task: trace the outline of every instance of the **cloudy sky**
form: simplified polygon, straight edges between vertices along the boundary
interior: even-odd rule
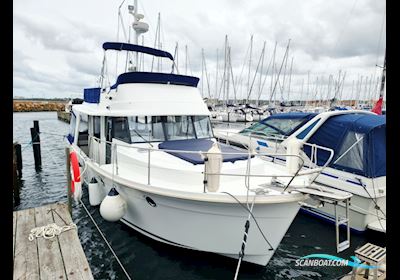
[[[228,35],[235,90],[231,80],[229,96],[240,98],[248,96],[251,85],[250,98],[255,99],[260,93],[262,99],[269,99],[276,83],[274,99],[311,99],[315,97],[333,98],[335,83],[343,81],[342,98],[377,97],[377,86],[382,71],[376,64],[383,65],[386,42],[386,27],[385,0],[282,0],[278,1],[266,0],[199,0],[148,0],[139,2],[139,9],[151,29],[144,36],[144,45],[154,46],[157,24],[157,14],[161,13],[161,28],[160,39],[163,49],[173,54],[178,41],[178,65],[180,73],[187,72],[204,79],[199,86],[205,96],[222,96],[224,45],[225,35]],[[81,97],[84,88],[97,86],[103,58],[102,43],[106,41],[126,41],[123,30],[129,35],[129,24],[132,20],[127,7],[134,0],[126,0],[121,8],[122,22],[118,15],[118,8],[122,1],[88,0],[81,1],[75,0],[64,1],[56,0],[14,0],[14,10],[13,14],[14,30],[13,42],[14,80],[13,97]],[[116,57],[111,55],[108,59],[110,79],[114,80]],[[203,48],[208,77],[208,83],[202,65],[202,50]],[[264,61],[259,63],[264,41],[266,42]],[[124,66],[125,56],[119,54],[119,68]],[[275,59],[275,71],[272,66],[274,45],[277,44]],[[250,73],[249,68],[251,34],[253,39]],[[290,39],[290,44],[287,59],[283,61],[285,50]],[[169,61],[164,61],[162,68],[166,71],[170,69]],[[189,60],[186,64],[185,46],[187,46]],[[150,67],[151,61],[146,57],[145,67]],[[277,83],[276,77],[282,64],[282,69]],[[217,48],[219,65],[217,77]]]

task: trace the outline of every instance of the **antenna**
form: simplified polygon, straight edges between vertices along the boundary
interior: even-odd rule
[[[134,17],[134,21],[132,24],[132,28],[134,29],[135,33],[134,40],[134,44],[138,45],[138,39],[141,34],[147,32],[149,28],[149,26],[147,23],[139,21],[144,18],[144,15],[138,13],[138,2],[139,1],[135,0],[133,7],[132,5],[128,5],[128,10],[130,14]],[[135,52],[135,64],[134,68],[129,70],[137,71],[138,69],[139,63],[139,59],[138,52]]]

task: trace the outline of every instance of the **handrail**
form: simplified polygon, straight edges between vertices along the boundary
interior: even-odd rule
[[[138,147],[123,143],[116,143],[111,141],[103,140],[93,136],[89,136],[90,147],[94,147],[91,142],[94,141],[99,144],[103,143],[107,144],[111,144],[111,149],[113,153],[111,163],[117,165],[113,169],[116,167],[116,175],[118,175],[118,167],[117,146],[135,149],[139,151],[147,151],[148,154],[147,165],[148,172],[147,177],[147,184],[151,185],[151,152],[166,152],[173,153],[175,152],[191,154],[197,154],[205,158],[209,155],[213,154],[226,155],[246,155],[250,157],[263,157],[267,156],[278,157],[295,157],[299,159],[301,163],[294,175],[288,174],[251,174],[250,170],[246,171],[246,174],[224,173],[215,173],[207,172],[206,169],[201,173],[205,175],[203,182],[205,191],[206,175],[236,176],[241,176],[246,178],[255,177],[283,177],[281,178],[287,177],[292,178],[286,186],[285,185],[284,191],[288,188],[296,176],[302,176],[306,174],[300,174],[300,170],[304,167],[304,159],[300,155],[281,153],[258,153],[252,150],[233,152],[210,152],[178,150],[164,149],[160,149],[152,147]],[[316,176],[311,180],[314,181],[333,157],[333,150],[326,148],[324,148],[332,153],[327,162],[322,168],[315,168],[313,172],[309,172],[308,174],[316,173]],[[101,161],[100,156],[100,146],[98,149],[98,165]],[[91,157],[86,157],[90,160],[96,162]],[[204,163],[204,169],[207,166]],[[89,150],[92,154],[93,151]],[[316,146],[318,145],[312,144],[310,144]]]
[[[330,153],[330,155],[328,159],[324,165],[323,164],[322,168],[325,168],[331,161],[334,155],[334,150],[326,147],[311,143],[303,142],[303,145],[310,146],[310,147],[315,149],[314,154],[315,152],[314,164],[317,165],[317,158],[316,153],[317,149],[325,150],[326,151]],[[257,134],[257,136],[261,134],[264,138],[261,139],[266,140],[276,140],[275,144],[277,144],[278,139],[279,140],[285,140],[289,137],[288,136],[284,137],[283,135],[280,139],[280,137],[275,137],[273,136],[260,131],[261,132],[254,133],[256,132],[250,132],[249,137],[250,141],[249,141],[251,146],[251,141],[253,136]],[[228,133],[244,136],[237,132],[234,132],[226,130],[220,130],[219,128],[219,132],[226,132],[228,137]],[[275,145],[275,151],[277,151],[277,145]],[[220,136],[215,138],[220,139]],[[246,144],[242,143],[244,147]],[[314,159],[310,159],[311,161]],[[249,146],[246,147],[249,148]]]

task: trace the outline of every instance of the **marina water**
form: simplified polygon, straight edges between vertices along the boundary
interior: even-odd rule
[[[99,214],[99,207],[90,207],[88,199],[87,188],[84,187],[83,201],[100,227],[128,272],[133,279],[232,279],[237,265],[237,260],[213,254],[183,249],[160,243],[138,233],[120,222],[112,223],[104,221]],[[61,201],[65,202],[67,198],[65,155],[66,139],[62,136],[67,134],[69,125],[57,119],[57,112],[34,112],[30,113],[13,113],[13,139],[21,144],[22,150],[23,165],[20,195],[20,204],[15,206],[13,210],[20,210]],[[243,263],[240,270],[239,279],[336,279],[350,271],[351,267],[295,267],[295,260],[308,254],[330,254],[346,259],[354,255],[354,250],[367,242],[373,243],[380,246],[385,246],[383,234],[379,235],[368,233],[363,235],[351,233],[351,247],[343,252],[337,254],[335,244],[335,229],[333,224],[326,223],[304,214],[299,213],[290,227],[272,259],[266,267]],[[95,279],[126,279],[123,272],[87,215],[80,205],[76,204],[73,207],[73,219],[78,228],[78,234]],[[42,161],[42,170],[38,172],[35,169],[29,129],[33,126],[33,120],[39,120]],[[238,243],[238,253],[242,244]],[[252,222],[250,226],[256,226]]]

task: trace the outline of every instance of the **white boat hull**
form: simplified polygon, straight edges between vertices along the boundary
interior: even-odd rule
[[[244,231],[244,226],[249,213],[236,202],[224,203],[180,199],[156,194],[113,183],[127,203],[127,211],[121,221],[130,227],[155,240],[179,247],[215,253],[230,257],[237,258],[241,247]],[[255,222],[251,218],[245,253],[244,261],[262,265],[266,265],[284,236],[299,210],[300,206],[297,200],[284,203],[254,204],[253,213],[261,229],[273,248],[272,250],[259,231]],[[108,193],[112,182],[98,173],[91,173],[105,183],[104,187]],[[155,202],[156,206],[149,205],[146,197]]]

